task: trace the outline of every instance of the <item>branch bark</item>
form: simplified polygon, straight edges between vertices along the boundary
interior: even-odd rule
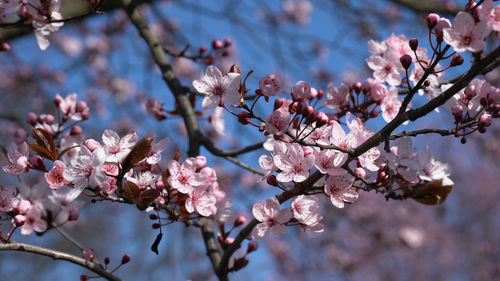
[[[76,256],[66,253],[54,250],[32,245],[18,242],[10,242],[12,243],[0,244],[0,251],[19,251],[32,253],[44,256],[50,257],[56,260],[65,260],[83,267],[91,271],[108,280],[115,281],[120,281],[121,279],[115,276],[97,264]]]

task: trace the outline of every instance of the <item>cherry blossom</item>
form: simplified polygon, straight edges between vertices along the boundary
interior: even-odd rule
[[[9,173],[13,176],[16,176],[28,171],[29,169],[28,163],[29,153],[29,149],[27,144],[28,143],[24,142],[19,145],[17,149],[12,149],[8,150],[7,155],[8,160],[9,164],[3,166],[2,168],[4,172]]]
[[[341,111],[345,106],[349,105],[349,88],[346,84],[341,84],[341,86],[337,88],[333,86],[333,83],[330,83],[327,88],[326,94],[326,99],[322,101],[322,104],[326,107],[333,110]]]
[[[383,119],[387,122],[389,122],[393,120],[396,116],[399,111],[400,108],[403,100],[398,98],[398,93],[397,88],[393,87],[391,87],[388,92],[388,93],[384,98],[382,101],[381,106],[382,113]]]
[[[138,141],[138,137],[135,132],[131,132],[126,135],[120,139],[117,133],[112,130],[106,129],[103,134],[102,138],[104,146],[104,150],[107,156],[106,159],[107,162],[113,162],[120,163],[130,152],[133,147]]]
[[[344,164],[345,160],[346,160],[345,153],[332,149],[325,149],[321,150],[318,148],[314,150],[315,162],[315,166],[321,173],[326,174],[334,175],[338,173],[340,166]]]
[[[286,132],[290,123],[291,119],[291,116],[288,110],[283,108],[279,108],[281,109],[276,110],[268,116],[265,127],[266,131],[270,134],[276,135],[280,135]]]
[[[309,84],[307,82],[303,81],[298,81],[292,88],[292,94],[291,92],[294,101],[302,100],[307,99],[311,97],[311,88]]]
[[[315,196],[311,196],[299,195],[291,204],[291,209],[293,212],[293,217],[299,221],[305,228],[315,232],[322,232],[324,229],[324,225],[320,221],[324,218],[316,211],[319,207],[318,202],[318,198]]]
[[[448,164],[435,160],[434,156],[433,156],[428,147],[424,147],[418,154],[418,161],[420,164],[422,173],[419,173],[419,177],[423,180],[427,181],[442,180],[442,186],[450,186],[454,185],[453,180],[449,179],[450,173],[450,169]]]
[[[177,190],[182,193],[188,194],[192,192],[194,188],[200,186],[204,184],[203,180],[206,178],[199,176],[196,172],[196,167],[194,161],[190,161],[188,158],[182,165],[178,162],[172,159],[168,164],[168,168],[170,175],[167,180],[171,187]]]
[[[491,0],[485,0],[478,8],[477,6],[477,11],[481,21],[487,23],[490,28],[494,31],[500,31],[500,5],[493,7],[493,1]]]
[[[273,74],[268,74],[259,81],[259,89],[261,90],[261,94],[266,97],[275,96],[281,91],[282,87],[280,80]]]
[[[140,172],[135,175],[131,177],[127,177],[127,181],[133,182],[133,183],[137,185],[138,188],[142,190],[147,188],[148,186],[153,187],[158,179],[159,179],[159,176],[154,174],[149,171],[142,171],[144,172]]]
[[[45,173],[45,177],[47,182],[48,183],[50,188],[56,190],[68,184],[63,175],[64,170],[66,169],[66,166],[63,161],[57,160],[54,163],[53,167],[49,172]]]
[[[240,101],[240,94],[238,90],[241,82],[241,74],[231,72],[223,76],[220,70],[214,66],[208,66],[205,76],[203,76],[201,80],[197,80],[193,81],[194,88],[199,92],[206,95],[202,103],[203,109],[215,108],[222,102],[229,104],[238,104]]]
[[[286,233],[287,229],[286,224],[292,217],[292,211],[288,208],[280,210],[280,204],[276,197],[271,198],[267,199],[265,204],[259,203],[254,204],[252,211],[253,214],[256,219],[261,222],[253,228],[252,234],[254,237],[259,239],[264,238],[268,234],[270,229],[275,235],[282,235]]]
[[[42,213],[41,209],[37,206],[32,206],[26,214],[25,217],[25,221],[21,228],[21,234],[24,235],[28,235],[32,233],[33,231],[40,232],[44,232],[47,228],[47,223],[42,218]]]
[[[199,214],[206,217],[214,215],[217,211],[216,204],[216,197],[204,190],[200,188],[194,188],[189,194],[189,196],[185,203],[186,210],[191,213],[195,211]]]
[[[483,50],[485,46],[484,40],[490,32],[490,28],[488,27],[487,23],[483,21],[476,23],[471,15],[466,12],[459,12],[455,18],[453,28],[443,28],[443,34],[445,42],[452,46],[456,52],[462,52],[467,51],[474,52],[478,52]]]
[[[70,219],[70,214],[72,210],[81,208],[84,204],[84,202],[79,200],[75,200],[78,195],[70,190],[54,190],[51,195],[47,196],[50,202],[49,209],[51,210],[52,218],[57,224],[64,223]]]
[[[359,194],[351,187],[354,182],[354,177],[347,173],[345,170],[344,173],[340,175],[332,176],[328,176],[324,187],[324,191],[327,196],[329,196],[333,205],[338,208],[344,208],[344,202],[352,203],[357,200]]]
[[[314,165],[314,155],[312,154],[305,155],[304,151],[301,145],[296,143],[292,143],[288,148],[285,154],[279,154],[274,157],[274,163],[277,168],[281,170],[277,177],[278,181],[285,182],[293,181],[297,182],[301,182],[306,180],[309,175],[309,171]]]
[[[20,199],[16,198],[17,192],[17,191],[15,187],[4,187],[0,184],[0,213],[1,211],[5,212],[9,212],[13,210],[18,204]]]
[[[64,177],[68,182],[73,183],[75,187],[74,192],[79,194],[87,187],[96,187],[102,184],[106,181],[106,176],[102,168],[102,166],[105,160],[106,156],[104,149],[98,148],[91,152],[86,146],[82,146],[78,156],[71,160],[70,164],[63,172]]]
[[[305,25],[309,24],[310,19],[310,15],[313,9],[313,6],[311,2],[306,0],[288,0],[283,2],[282,3],[283,9],[289,19],[301,25]]]
[[[368,65],[373,71],[374,78],[381,82],[386,81],[390,85],[394,86],[398,86],[401,82],[401,75],[405,72],[398,58],[400,58],[395,50],[390,48],[384,53],[384,57],[378,56],[373,56],[369,57],[366,61]]]

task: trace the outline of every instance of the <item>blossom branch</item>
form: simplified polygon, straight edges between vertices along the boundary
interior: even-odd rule
[[[86,268],[102,277],[108,280],[117,281],[122,280],[95,263],[73,255],[66,253],[29,244],[17,242],[13,241],[9,243],[0,244],[0,251],[17,251],[28,252],[44,256],[50,257],[56,260],[65,260],[83,267]]]

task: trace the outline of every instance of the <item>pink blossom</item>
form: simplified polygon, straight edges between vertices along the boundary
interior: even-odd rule
[[[202,103],[203,109],[215,108],[222,102],[229,104],[239,104],[240,100],[240,94],[238,90],[241,82],[241,75],[237,73],[229,73],[223,76],[220,70],[214,66],[208,66],[205,76],[202,79],[193,81],[194,88],[199,92],[206,95]]]
[[[136,184],[139,189],[143,190],[147,188],[148,186],[153,187],[154,187],[156,182],[159,178],[159,176],[153,174],[149,171],[145,171],[137,174],[132,177],[127,177],[127,180]]]
[[[68,184],[68,183],[64,178],[63,173],[66,167],[66,166],[62,161],[58,160],[57,159],[54,163],[53,167],[49,172],[45,173],[45,177],[47,182],[48,183],[50,188],[56,190]]]
[[[448,164],[435,160],[434,156],[433,156],[428,147],[424,147],[420,152],[417,157],[421,167],[421,171],[418,176],[423,180],[427,181],[442,180],[442,186],[450,186],[454,185],[453,181],[449,178],[450,174],[450,168]]]
[[[305,141],[320,144],[326,145],[329,144],[328,139],[331,135],[331,133],[332,127],[328,125],[324,125],[318,128],[315,122],[309,126],[305,125],[302,126],[301,131],[303,131],[301,134],[306,136]]]
[[[311,196],[299,195],[291,204],[291,208],[293,212],[293,217],[299,221],[306,229],[309,229],[315,232],[322,232],[324,228],[323,224],[320,223],[323,217],[317,212],[318,207],[319,209],[318,198],[315,196]]]
[[[101,191],[105,194],[110,194],[114,192],[116,190],[117,186],[117,182],[115,177],[110,176],[106,176],[106,181],[102,184],[100,186]]]
[[[70,217],[70,213],[72,209],[78,209],[82,207],[84,203],[83,201],[75,200],[78,195],[70,190],[65,191],[61,190],[56,191],[52,191],[52,194],[48,196],[50,203],[49,208],[54,219],[57,224],[61,224],[67,222]]]
[[[344,107],[349,105],[349,88],[346,84],[341,84],[341,86],[337,88],[333,86],[333,83],[330,83],[327,88],[326,94],[326,99],[322,101],[322,104],[326,107],[333,110],[340,111],[344,108]]]
[[[500,4],[493,8],[493,1],[491,0],[485,0],[478,8],[477,6],[477,11],[481,21],[486,22],[491,29],[495,31],[500,31]]]
[[[268,116],[265,127],[266,131],[270,134],[276,135],[280,135],[286,132],[288,128],[289,124],[291,120],[291,116],[287,109],[279,108],[281,109],[276,110]]]
[[[387,46],[392,49],[396,51],[397,56],[401,57],[402,56],[406,54],[412,56],[410,57],[414,58],[414,54],[410,47],[406,38],[403,34],[397,36],[393,33],[390,37],[385,40]]]
[[[167,180],[171,187],[177,190],[182,193],[188,194],[192,192],[194,188],[200,186],[204,184],[204,178],[196,174],[196,167],[193,161],[185,161],[182,165],[178,162],[172,159],[168,164],[168,168],[170,175]]]
[[[315,161],[315,166],[321,173],[334,175],[338,173],[339,167],[345,163],[346,157],[344,157],[345,153],[332,149],[325,149],[321,150],[318,148],[314,151]]]
[[[311,88],[309,84],[307,82],[303,81],[298,81],[292,88],[292,96],[294,101],[302,100],[310,98],[311,94]]]
[[[484,40],[491,31],[486,22],[480,22],[476,23],[471,15],[466,12],[459,12],[455,18],[454,23],[454,28],[444,28],[443,31],[444,41],[453,47],[456,52],[462,52],[467,51],[474,52],[478,52],[483,50],[485,46]]]
[[[25,216],[25,222],[23,225],[21,229],[21,234],[24,235],[28,235],[32,233],[33,231],[40,232],[44,232],[47,228],[47,224],[42,218],[42,213],[39,207],[35,205],[30,208],[30,209]]]
[[[189,196],[185,203],[186,210],[191,213],[195,211],[202,216],[208,217],[214,215],[217,211],[216,204],[216,200],[215,196],[200,188],[194,188],[189,194]]]
[[[285,154],[279,154],[274,157],[274,163],[277,168],[281,170],[277,177],[278,181],[285,182],[293,181],[298,182],[302,182],[306,180],[309,175],[309,171],[314,165],[314,155],[310,154],[305,156],[302,146],[296,143],[292,143],[288,148]]]
[[[384,53],[384,57],[378,56],[373,56],[369,57],[366,61],[369,67],[374,71],[373,74],[374,78],[381,82],[385,81],[389,84],[393,86],[398,86],[401,82],[401,75],[405,72],[399,60],[398,52],[391,48],[390,48]]]
[[[402,103],[402,99],[399,99],[398,92],[396,87],[391,87],[389,90],[388,94],[386,95],[382,101],[381,106],[382,114],[383,118],[386,122],[390,122],[391,121],[395,118],[398,113]]]
[[[105,160],[106,156],[105,152],[102,148],[98,148],[92,152],[85,146],[82,146],[78,155],[78,156],[71,160],[70,166],[65,169],[63,173],[65,180],[74,184],[75,187],[74,192],[79,194],[87,187],[96,187],[102,184],[106,181],[106,176],[101,167]]]
[[[15,187],[4,187],[0,185],[0,212],[9,212],[13,210],[18,204],[19,200],[16,196],[17,195],[17,191]]]
[[[65,117],[70,118],[75,121],[81,121],[88,118],[89,110],[87,107],[80,108],[79,107],[77,111],[78,98],[76,93],[73,93],[65,97],[64,100],[59,94],[57,95],[56,96],[55,100],[59,102],[59,108]]]
[[[210,116],[209,121],[214,132],[219,136],[224,136],[225,134],[225,121],[223,117],[223,115],[224,109],[218,107],[214,109],[214,113]]]
[[[161,161],[161,154],[167,147],[169,143],[169,138],[165,138],[157,142],[153,143],[148,157],[146,159],[147,164],[151,165],[155,165]]]
[[[7,155],[8,160],[9,164],[2,166],[4,172],[9,173],[13,176],[16,176],[29,170],[28,162],[29,156],[29,149],[27,144],[28,143],[24,142],[19,145],[17,149],[12,149],[8,150]]]
[[[273,74],[269,74],[262,78],[259,82],[259,89],[261,90],[261,94],[267,97],[274,96],[275,96],[281,91],[282,87],[280,80]]]
[[[119,169],[117,165],[109,164],[105,164],[103,165],[102,166],[102,170],[107,174],[105,175],[112,176],[118,176],[119,172]]]
[[[286,15],[290,20],[295,22],[300,25],[305,25],[309,24],[310,19],[310,15],[313,9],[313,6],[311,2],[306,0],[287,0],[282,3],[283,9]]]
[[[370,90],[368,92],[373,101],[377,102],[381,102],[383,99],[388,93],[388,91],[385,85],[384,85],[378,81],[372,78],[368,78],[364,84],[363,87],[365,87]]]
[[[163,109],[163,103],[154,98],[149,98],[145,103],[143,109],[148,113],[152,114],[155,118],[156,119],[160,121],[166,119],[167,117],[164,112]]]
[[[280,204],[276,197],[273,197],[266,200],[266,204],[258,203],[254,204],[252,211],[253,214],[256,219],[261,222],[253,228],[252,234],[254,237],[259,239],[263,238],[268,234],[270,229],[275,235],[282,235],[286,233],[287,229],[285,224],[292,218],[292,211],[288,208],[280,210]]]
[[[106,129],[103,134],[102,138],[104,146],[104,150],[107,156],[106,159],[107,162],[113,162],[120,163],[130,152],[133,147],[138,141],[138,137],[135,132],[131,132],[126,135],[120,139],[117,133],[112,130]]]
[[[328,176],[325,184],[324,191],[327,196],[329,196],[333,205],[338,208],[344,208],[344,202],[352,203],[357,200],[359,195],[355,190],[351,188],[354,182],[354,177],[345,171],[342,175],[332,176]]]

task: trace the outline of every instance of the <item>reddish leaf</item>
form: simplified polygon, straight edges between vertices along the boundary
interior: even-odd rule
[[[154,189],[150,189],[143,191],[140,195],[140,202],[146,205],[148,205],[154,201],[154,200],[160,196],[160,192],[158,190]]]
[[[123,162],[123,166],[122,175],[132,168],[136,164],[147,157],[149,155],[151,148],[151,143],[153,142],[153,138],[147,137],[146,137],[141,140],[133,147],[131,151],[126,157]]]
[[[28,144],[31,149],[39,154],[43,157],[49,159],[53,161],[57,160],[57,156],[52,154],[48,149],[40,145],[36,144]]]
[[[46,147],[48,150],[52,152],[52,156],[57,154],[57,149],[53,139],[51,135],[46,131],[40,128],[38,128],[33,130],[33,135],[39,145]]]
[[[138,202],[138,201],[140,194],[140,190],[135,183],[129,181],[125,181],[127,182],[123,183],[123,196],[130,201],[134,203]]]
[[[431,181],[417,187],[411,194],[411,198],[415,200],[420,203],[428,205],[437,205],[443,203],[446,199],[448,195],[451,191],[453,187],[452,185],[444,186],[442,183],[442,179],[438,180]]]

